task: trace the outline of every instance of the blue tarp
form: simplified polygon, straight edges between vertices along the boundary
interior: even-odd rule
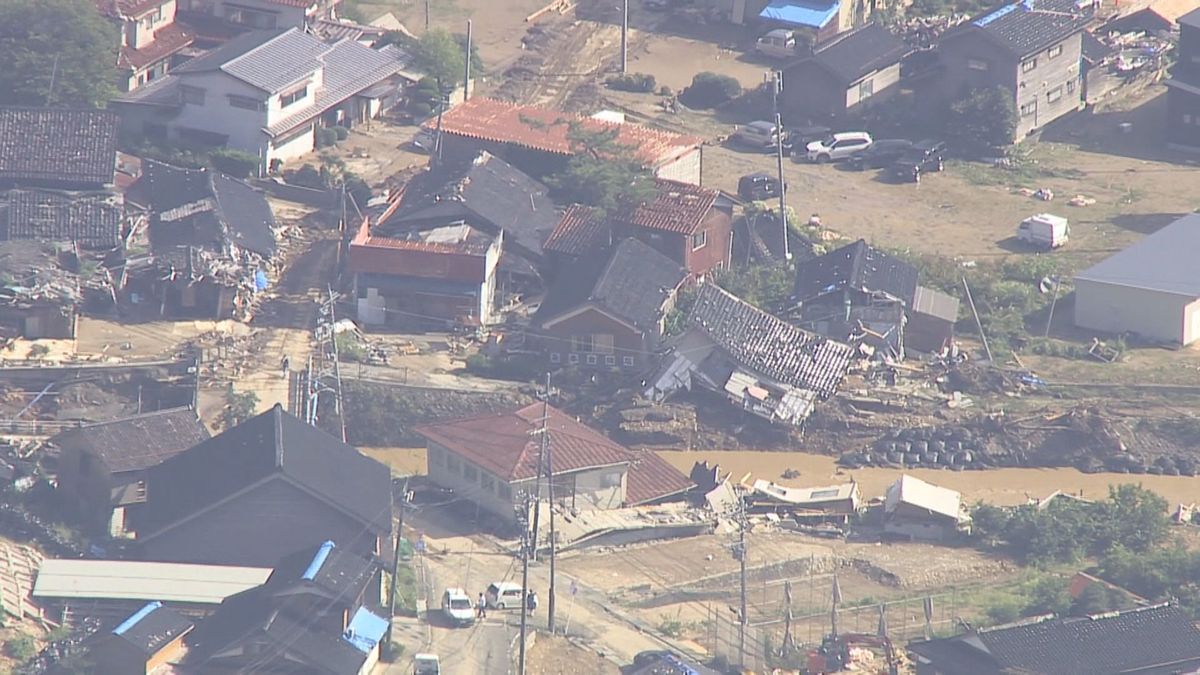
[[[360,607],[349,622],[343,638],[359,651],[367,654],[379,643],[386,631],[388,624],[387,620],[372,613],[364,607]]]
[[[760,18],[767,20],[790,25],[819,29],[824,26],[837,15],[839,8],[839,0],[825,1],[817,0],[810,2],[799,0],[772,0],[768,6],[759,14]]]
[[[256,290],[261,291],[266,289],[269,285],[269,281],[266,275],[262,270],[257,270],[255,276],[255,282]]]

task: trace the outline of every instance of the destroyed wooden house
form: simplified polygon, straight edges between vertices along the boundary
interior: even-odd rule
[[[131,308],[149,315],[247,319],[252,312],[254,295],[265,288],[277,251],[275,217],[264,195],[245,183],[213,171],[184,169],[146,160],[142,176],[127,194],[130,201],[145,207],[148,214],[148,254],[130,257],[125,298]]]
[[[754,511],[775,513],[789,517],[802,524],[825,523],[835,523],[846,525],[862,505],[857,483],[853,482],[832,486],[792,488],[761,479],[755,481],[747,495],[748,506]]]
[[[853,356],[851,347],[792,325],[746,302],[710,282],[701,285],[686,321],[686,331],[674,341],[661,369],[645,392],[648,398],[660,402],[674,392],[698,386],[724,396],[733,404],[752,414],[775,423],[801,426],[811,413],[816,403],[834,394],[844,378]]]
[[[799,307],[798,324],[836,339],[850,342],[868,354],[877,354],[891,360],[903,360],[906,349],[935,353],[942,351],[951,341],[958,310],[958,300],[936,290],[918,286],[918,269],[909,263],[859,240],[801,264],[797,268],[793,299]]]
[[[0,333],[6,338],[22,337],[30,339],[43,338],[71,338],[75,336],[78,312],[82,297],[79,275],[68,269],[69,259],[55,244],[35,241],[0,241]]]
[[[883,529],[887,534],[912,539],[943,541],[952,539],[960,533],[970,531],[970,516],[959,492],[931,484],[909,475],[905,474],[887,489],[884,502]]]

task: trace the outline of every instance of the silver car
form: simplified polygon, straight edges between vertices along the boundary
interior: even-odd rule
[[[811,142],[806,147],[807,160],[822,163],[847,159],[869,148],[874,141],[868,132],[840,132],[832,134],[826,139]]]

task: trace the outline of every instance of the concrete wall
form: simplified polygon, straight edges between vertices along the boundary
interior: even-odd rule
[[[574,498],[572,504],[574,508],[605,510],[619,508],[623,505],[626,493],[626,466],[613,466],[582,471],[574,473]],[[567,496],[559,497],[559,491],[556,489],[556,498],[561,502],[567,502]],[[559,485],[559,478],[554,481]]]
[[[1200,150],[1200,93],[1194,93],[1176,86],[1168,87],[1167,104],[1166,142],[1171,148],[1194,151]]]
[[[1040,128],[1057,119],[1081,109],[1084,104],[1084,90],[1082,78],[1082,43],[1080,33],[1037,53],[1026,56],[1021,63],[1036,63],[1035,67],[1025,73],[1022,65],[1018,65],[1016,99],[1019,120],[1016,135],[1018,140],[1029,133]]]
[[[430,440],[427,445],[427,459],[429,478],[440,486],[454,490],[456,494],[475,503],[507,524],[516,524],[514,501],[517,491],[510,486],[507,481],[475,465],[437,443]]]
[[[1195,298],[1077,279],[1075,297],[1075,324],[1084,328],[1114,333],[1132,332],[1151,339],[1185,344],[1200,337],[1200,325],[1196,325],[1200,304]]]
[[[226,74],[219,72],[180,75],[180,84],[204,91],[203,103],[184,103],[177,116],[169,123],[177,135],[179,127],[184,127],[228,136],[227,147],[245,151],[261,157],[265,155],[267,137],[260,131],[268,123],[267,112],[260,110],[251,110],[231,106],[229,97],[234,95],[263,100],[262,92]]]
[[[214,6],[214,13],[222,18],[258,29],[297,27],[303,27],[307,8],[303,7],[293,7],[268,0],[220,0],[218,5]]]

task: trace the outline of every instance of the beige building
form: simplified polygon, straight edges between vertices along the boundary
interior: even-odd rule
[[[1080,327],[1112,333],[1130,332],[1151,340],[1187,345],[1200,339],[1200,267],[1196,263],[1196,254],[1200,249],[1200,214],[1190,214],[1151,234],[1135,244],[1076,275],[1075,323]]]

